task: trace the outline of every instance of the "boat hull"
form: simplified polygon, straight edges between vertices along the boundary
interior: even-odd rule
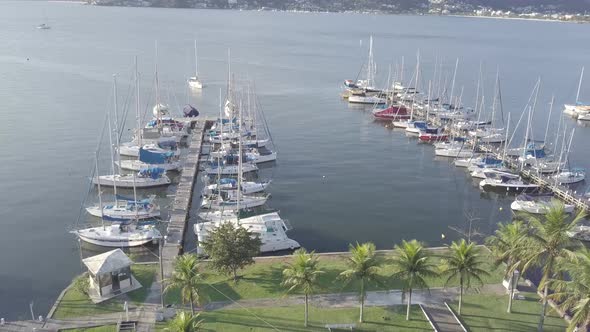
[[[170,185],[172,181],[165,175],[160,176],[162,177],[156,179],[136,177],[129,175],[119,176],[121,175],[104,175],[93,178],[93,182],[96,186],[100,181],[100,185],[103,186],[114,187],[115,185],[119,188],[137,188],[137,189],[158,187]]]

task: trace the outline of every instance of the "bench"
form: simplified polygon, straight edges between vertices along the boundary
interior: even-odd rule
[[[333,328],[334,329],[338,329],[340,330],[347,329],[351,331],[355,328],[356,328],[356,324],[326,324],[325,327],[329,331],[331,332]]]

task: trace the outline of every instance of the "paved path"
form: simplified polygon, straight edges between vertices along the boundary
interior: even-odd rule
[[[422,306],[429,316],[437,331],[442,332],[464,332],[463,328],[444,304],[430,304]]]

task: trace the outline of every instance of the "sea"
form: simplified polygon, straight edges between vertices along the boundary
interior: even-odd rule
[[[79,243],[69,232],[80,220],[81,205],[96,201],[96,192],[89,184],[98,145],[101,173],[109,172],[108,142],[100,138],[106,112],[113,109],[113,74],[117,79],[119,117],[128,113],[122,139],[128,139],[134,123],[133,76],[136,56],[140,77],[142,111],[150,110],[155,101],[154,74],[158,66],[160,98],[176,112],[189,102],[205,116],[218,115],[220,94],[225,97],[229,60],[235,81],[252,83],[271,132],[279,160],[263,172],[272,181],[270,205],[294,226],[289,235],[307,249],[326,252],[347,250],[350,243],[373,241],[379,249],[389,249],[404,239],[417,239],[431,246],[443,246],[467,233],[479,241],[494,231],[498,223],[511,220],[511,196],[482,192],[464,169],[456,168],[450,160],[434,157],[434,148],[372,119],[369,107],[351,107],[339,97],[344,79],[356,79],[366,58],[369,38],[373,35],[377,85],[385,87],[389,76],[410,81],[420,57],[420,90],[425,91],[436,70],[449,92],[455,66],[458,62],[454,93],[467,106],[474,106],[479,80],[486,111],[490,112],[497,72],[501,83],[501,116],[515,128],[538,80],[542,83],[531,124],[534,139],[544,139],[548,123],[548,145],[567,126],[568,135],[575,130],[569,161],[572,166],[590,166],[590,128],[562,116],[563,104],[575,101],[580,69],[590,65],[590,50],[586,42],[590,32],[590,25],[554,22],[426,16],[103,7],[64,2],[26,1],[1,1],[0,6],[0,159],[0,316],[8,319],[29,318],[31,304],[36,315],[45,315],[63,288],[82,271]],[[206,86],[200,93],[188,92],[186,79],[194,73],[193,40],[198,40],[199,73]],[[175,192],[173,187],[158,193],[165,210]],[[590,83],[583,84],[579,100],[590,100]],[[523,137],[528,116],[524,116],[514,137]],[[553,95],[556,101],[549,117],[549,103]],[[579,192],[587,190],[584,183],[572,189]],[[52,29],[36,29],[43,22]]]

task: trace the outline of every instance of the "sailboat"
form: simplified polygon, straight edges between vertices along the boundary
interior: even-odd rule
[[[134,210],[136,215],[134,220],[124,219],[115,219],[111,225],[105,225],[105,221],[109,218],[103,214],[104,209],[98,208],[99,216],[101,220],[101,226],[93,227],[71,231],[74,234],[82,241],[100,246],[109,247],[131,247],[140,246],[149,243],[155,243],[162,238],[161,234],[155,226],[155,222],[139,222],[139,209]],[[101,186],[101,182],[97,181],[98,189],[99,207],[103,207]],[[95,173],[98,174],[98,153],[99,149],[97,147],[95,158]],[[134,196],[133,201],[138,202],[135,187],[133,187],[134,191]]]
[[[582,103],[579,100],[580,93],[584,75],[584,67],[582,67],[579,80],[575,103],[573,104],[564,104],[564,113],[579,119],[584,120],[590,119],[590,104]],[[582,118],[579,116],[582,115]]]
[[[194,43],[194,47],[195,65],[195,76],[191,77],[189,77],[188,82],[188,83],[191,88],[198,89],[202,89],[204,84],[200,81],[198,71],[198,67],[197,46],[197,42],[195,39]]]
[[[36,27],[38,28],[36,29],[45,30],[51,29],[51,27],[47,22],[48,21],[46,16],[44,16],[44,23],[42,23]]]
[[[221,178],[218,182],[206,186],[203,191],[203,194],[206,195],[222,190],[238,190],[237,180],[232,178]],[[241,185],[242,194],[251,194],[265,191],[269,185],[270,185],[271,181],[258,182],[250,181],[246,181],[242,180]]]
[[[553,194],[521,194],[516,197],[515,201],[511,203],[511,209],[515,211],[520,211],[535,214],[546,214],[553,205],[552,198],[553,200]],[[573,213],[575,206],[570,204],[564,204],[564,212],[569,213]]]
[[[506,172],[496,171],[484,171],[486,178],[481,181],[479,185],[482,189],[487,190],[495,190],[509,192],[523,192],[537,189],[540,187],[535,184],[523,182],[522,178],[518,175]]]

